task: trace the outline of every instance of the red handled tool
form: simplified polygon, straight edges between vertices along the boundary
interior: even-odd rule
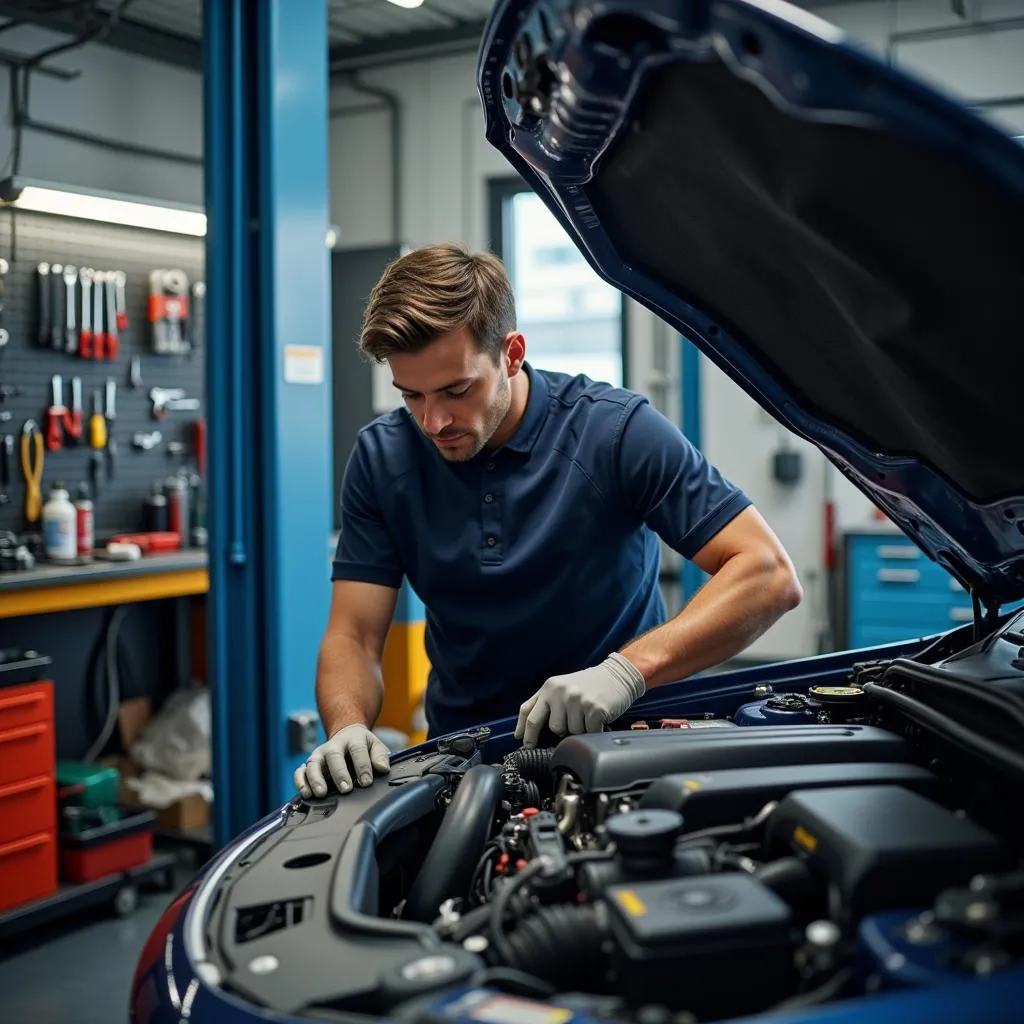
[[[82,297],[82,309],[79,351],[81,358],[92,359],[94,352],[93,309],[92,291],[94,272],[93,268],[82,268],[79,275]]]
[[[124,543],[137,545],[143,553],[154,553],[165,551],[177,550],[180,546],[180,536],[177,532],[167,531],[142,532],[141,533],[116,535],[110,539],[110,543]]]
[[[78,376],[72,378],[71,384],[72,388],[72,401],[70,410],[65,409],[64,420],[64,432],[77,442],[81,440],[83,430],[82,383]]]
[[[117,272],[112,271],[105,273],[106,295],[106,331],[104,335],[105,348],[102,358],[109,360],[117,360],[119,353],[119,335],[117,311]]]
[[[63,438],[63,424],[68,415],[68,410],[64,407],[62,394],[63,386],[61,375],[54,375],[51,380],[52,394],[52,402],[47,411],[46,446],[51,451],[61,450]]]

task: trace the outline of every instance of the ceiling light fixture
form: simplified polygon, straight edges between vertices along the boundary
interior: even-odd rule
[[[420,7],[424,0],[389,0],[389,2],[396,6],[406,9],[414,9]]]
[[[145,200],[87,190],[70,190],[46,183],[19,178],[9,178],[0,182],[0,203],[17,209],[201,237],[206,235],[207,221],[205,213],[200,208],[156,203]]]

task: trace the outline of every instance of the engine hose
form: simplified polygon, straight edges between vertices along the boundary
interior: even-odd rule
[[[552,983],[560,990],[592,989],[604,958],[602,947],[604,931],[592,907],[555,904],[541,907],[521,920],[506,937],[508,963],[504,965]]]
[[[539,786],[535,781],[528,780],[524,784],[523,800],[525,807],[535,807],[539,808],[541,801],[541,796]]]
[[[519,748],[512,756],[512,764],[526,780],[535,782],[539,785],[549,783],[550,767],[554,752],[554,748]]]
[[[434,920],[441,904],[447,899],[466,896],[475,867],[491,835],[503,790],[500,772],[494,766],[481,764],[469,769],[459,783],[455,795],[447,809],[435,839],[408,894],[403,915],[406,919],[428,923]]]

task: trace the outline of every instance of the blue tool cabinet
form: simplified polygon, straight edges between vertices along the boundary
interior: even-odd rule
[[[947,571],[931,560],[901,533],[890,531],[868,531],[845,533],[843,568],[844,647],[853,649],[939,633],[973,620],[971,597]]]

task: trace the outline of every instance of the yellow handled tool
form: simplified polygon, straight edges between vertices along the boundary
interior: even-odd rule
[[[107,446],[107,429],[106,420],[102,408],[101,392],[96,390],[93,397],[93,412],[89,423],[90,435],[90,446],[94,449],[101,449]]]
[[[43,502],[41,484],[44,461],[44,452],[43,437],[34,420],[25,421],[22,431],[20,450],[21,465],[26,481],[25,518],[30,523],[35,523],[41,518]]]

